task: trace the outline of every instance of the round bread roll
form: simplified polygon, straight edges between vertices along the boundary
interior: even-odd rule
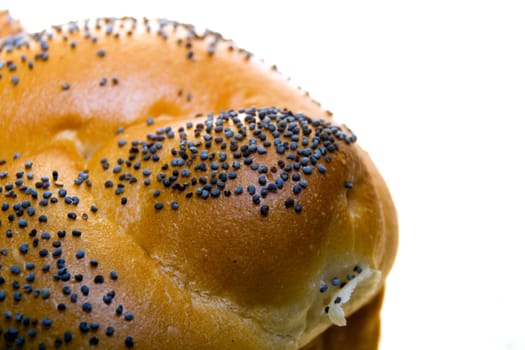
[[[332,121],[329,114],[304,92],[294,88],[272,67],[267,66],[213,31],[198,33],[192,26],[165,20],[138,20],[127,18],[68,23],[37,34],[5,38],[0,45],[0,123],[3,127],[0,148],[0,348],[48,349],[62,346],[73,349],[103,348],[108,349],[341,349],[373,349],[377,347],[379,314],[385,279],[393,264],[397,246],[397,223],[394,205],[384,181],[366,153],[356,143],[354,132]]]

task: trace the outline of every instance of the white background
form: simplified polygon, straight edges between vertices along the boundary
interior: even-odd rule
[[[521,1],[448,0],[434,1],[347,1],[286,2],[282,1],[239,2],[215,1],[192,3],[188,0],[176,5],[149,0],[140,2],[82,1],[3,1],[0,5],[10,9],[32,31],[49,25],[87,17],[131,15],[135,16],[166,17],[219,31],[270,64],[275,64],[296,85],[300,85],[357,133],[359,142],[371,154],[390,186],[399,212],[401,238],[398,259],[389,280],[383,315],[382,349],[525,349],[525,170],[525,130],[521,124],[525,119],[525,3]]]

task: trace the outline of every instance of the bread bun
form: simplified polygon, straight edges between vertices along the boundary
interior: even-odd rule
[[[7,38],[0,43],[0,124],[3,128],[0,146],[0,297],[2,346],[51,347],[63,344],[75,349],[91,348],[192,349],[295,349],[317,344],[324,331],[333,324],[343,326],[364,304],[377,305],[371,319],[376,320],[385,279],[392,266],[397,246],[396,212],[386,185],[367,154],[356,143],[354,132],[332,121],[329,114],[303,92],[294,88],[274,70],[214,32],[197,33],[192,26],[164,20],[155,21],[126,18],[74,22],[37,34]],[[360,337],[349,328],[348,337]],[[377,345],[377,333],[371,341]]]

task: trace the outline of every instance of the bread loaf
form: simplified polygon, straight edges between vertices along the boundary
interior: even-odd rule
[[[397,248],[396,211],[385,183],[367,154],[358,146],[354,132],[337,122],[304,92],[292,87],[276,70],[253,58],[251,54],[213,31],[198,33],[192,26],[171,21],[124,18],[71,22],[37,34],[6,37],[0,43],[0,124],[2,128],[0,147],[0,318],[1,348],[65,348],[216,349],[293,349],[320,346],[331,350],[327,329],[332,325],[358,324],[344,331],[349,350],[377,347],[377,327],[370,331],[360,325],[376,325],[384,283],[392,266]],[[369,339],[368,346],[359,345],[359,339]],[[355,324],[352,314],[363,318]]]

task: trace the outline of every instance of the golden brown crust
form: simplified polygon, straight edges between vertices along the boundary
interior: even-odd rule
[[[100,19],[90,23],[73,23],[36,36],[4,41],[0,48],[0,97],[3,109],[0,120],[5,129],[0,143],[0,231],[0,248],[4,250],[0,304],[13,315],[0,321],[6,344],[69,342],[78,350],[97,343],[106,348],[187,348],[292,349],[305,345],[331,325],[352,314],[379,293],[393,261],[397,245],[397,226],[394,207],[385,184],[369,157],[359,147],[352,132],[333,123],[319,105],[291,86],[277,74],[213,32],[200,36],[191,27],[173,22]],[[27,328],[22,328],[13,320],[18,312],[29,318]],[[114,327],[114,335],[105,335],[108,326]],[[118,304],[123,306],[123,314],[116,313]],[[25,263],[34,263],[34,271]]]
[[[53,140],[54,136],[64,130],[74,130],[86,156],[106,141],[118,127],[139,119],[166,114],[187,118],[199,113],[217,113],[225,109],[248,108],[254,106],[275,106],[305,113],[313,117],[328,116],[319,106],[300,91],[292,88],[277,72],[250,57],[247,52],[235,47],[233,43],[212,32],[199,35],[190,26],[169,22],[162,27],[162,35],[156,34],[161,25],[156,21],[144,22],[128,19],[124,20],[97,20],[93,23],[76,23],[55,28],[48,33],[20,38],[13,42],[7,42],[0,46],[5,66],[10,60],[16,69],[10,70],[3,68],[0,83],[0,95],[4,100],[21,102],[6,105],[0,118],[0,123],[8,126],[6,143],[11,148],[3,151],[3,156],[22,146],[32,150],[40,148],[40,139],[14,137],[21,134],[30,135],[34,130],[48,140]]]
[[[0,10],[0,39],[4,37],[14,35],[20,33],[22,30],[19,21],[15,20],[10,16],[9,11],[5,10]]]

